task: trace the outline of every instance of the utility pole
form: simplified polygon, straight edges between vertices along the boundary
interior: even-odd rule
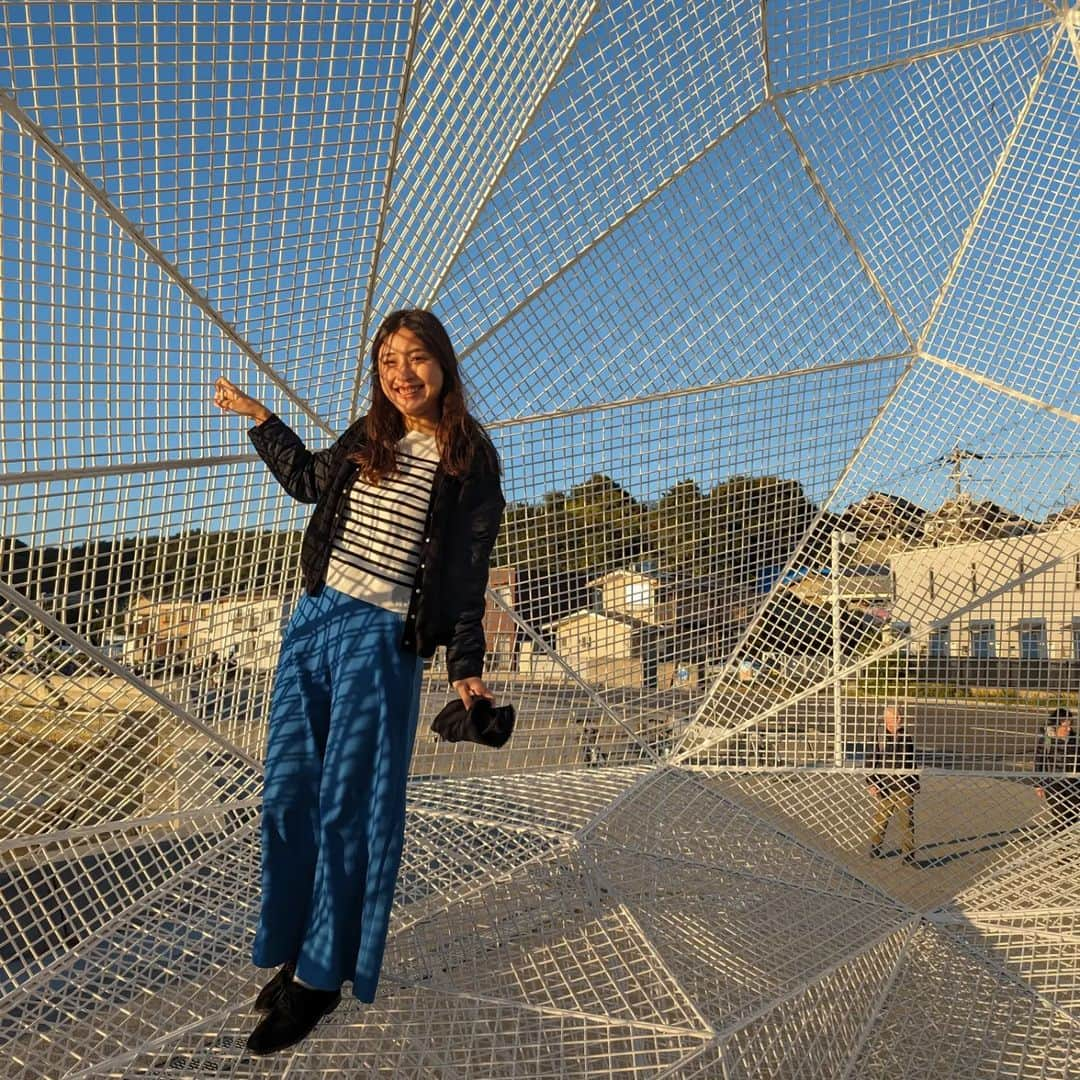
[[[971,477],[966,463],[973,460],[984,460],[984,455],[963,449],[957,444],[952,451],[939,460],[950,463],[951,467],[948,477],[954,484],[954,503],[959,506],[963,494],[962,483]]]
[[[842,767],[844,758],[843,719],[840,679],[842,665],[841,615],[840,564],[840,550],[842,546],[850,546],[858,540],[855,534],[835,528],[830,535],[831,558],[830,573],[830,594],[832,625],[833,720],[834,726],[833,755],[835,767]]]

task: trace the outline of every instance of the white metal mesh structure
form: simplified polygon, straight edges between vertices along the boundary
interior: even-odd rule
[[[0,1071],[8,1078],[207,1076],[1065,1078],[1080,1069],[1080,827],[1068,823],[1068,754],[1048,762],[1050,711],[1076,708],[1080,674],[1080,304],[1080,18],[1049,0],[682,0],[362,3],[10,3],[0,6],[3,549],[0,582]],[[363,354],[380,316],[400,305],[431,306],[447,324],[504,463],[508,509],[489,591],[489,686],[518,707],[518,729],[505,751],[436,745],[425,724],[447,697],[438,655],[428,676],[410,787],[406,850],[378,1002],[347,1001],[297,1049],[257,1063],[242,1051],[258,974],[247,962],[257,898],[258,808],[265,708],[281,617],[298,595],[298,537],[306,514],[271,481],[235,419],[215,414],[209,385],[224,372],[319,445],[364,409]],[[919,753],[915,859],[870,856],[872,752],[888,702],[900,703]]]

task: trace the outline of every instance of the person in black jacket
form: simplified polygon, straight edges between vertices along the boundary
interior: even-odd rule
[[[1080,768],[1080,746],[1074,726],[1074,714],[1066,708],[1058,708],[1053,711],[1045,728],[1040,734],[1036,748],[1034,765],[1036,773],[1050,774],[1036,789],[1037,794],[1044,799],[1052,817],[1054,831],[1065,830],[1080,821]],[[1053,775],[1067,773],[1074,775]]]
[[[920,789],[919,777],[916,771],[916,750],[913,738],[903,731],[903,718],[897,705],[887,705],[883,711],[884,731],[870,756],[870,766],[877,770],[890,770],[872,773],[868,778],[869,789],[876,802],[870,842],[870,855],[879,858],[885,856],[882,847],[890,820],[895,814],[900,816],[902,832],[902,849],[905,862],[914,864],[915,833],[914,818],[914,800]]]
[[[468,413],[453,346],[442,324],[430,311],[395,310],[382,323],[371,346],[370,410],[327,449],[313,453],[279,417],[223,377],[215,383],[215,404],[256,421],[249,434],[259,454],[291,496],[315,506],[301,545],[301,570],[305,591],[284,635],[270,707],[262,815],[262,899],[253,952],[255,966],[281,968],[259,993],[254,1006],[266,1014],[247,1040],[250,1052],[263,1055],[297,1043],[340,1001],[341,985],[350,979],[355,997],[374,1000],[403,842],[406,780],[417,720],[422,659],[444,644],[449,679],[467,707],[476,696],[495,701],[482,679],[485,644],[482,622],[490,556],[504,508],[497,453],[481,427]]]

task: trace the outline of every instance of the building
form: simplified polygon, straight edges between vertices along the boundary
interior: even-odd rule
[[[1034,524],[988,500],[975,500],[968,492],[960,492],[955,499],[946,500],[940,508],[925,515],[922,522],[924,541],[938,546],[957,544],[972,541],[991,540],[1024,535],[1034,530]]]
[[[567,613],[540,626],[541,636],[567,665],[589,682],[606,687],[655,688],[657,684],[660,643],[676,614],[675,602],[667,595],[667,578],[659,574],[629,568],[609,572],[585,583],[592,593],[592,606]]]
[[[539,627],[541,633],[564,661],[588,680],[607,687],[626,687],[650,690],[675,686],[688,690],[700,684],[709,665],[714,666],[729,654],[738,635],[760,599],[752,588],[734,586],[729,578],[711,577],[684,579],[643,569],[629,568],[609,572],[589,582],[593,590],[592,606],[568,613]]]
[[[655,628],[634,618],[621,614],[582,610],[566,616],[548,627],[554,632],[556,653],[574,670],[590,683],[607,687],[646,687],[656,685],[656,665],[655,648],[650,647],[655,638]]]
[[[630,569],[619,569],[605,574],[588,582],[588,586],[599,591],[599,610],[624,616],[652,625],[658,625],[674,622],[677,617],[677,607],[670,580],[666,575]]]
[[[891,603],[894,597],[894,583],[890,565],[873,563],[867,565],[843,566],[838,576],[840,600],[848,610],[866,611],[881,605]],[[785,588],[805,603],[817,605],[831,605],[834,597],[832,580],[828,570],[824,568],[817,570],[794,571],[782,582]]]
[[[840,519],[837,527],[847,531],[855,532],[860,539],[899,539],[911,543],[921,541],[926,511],[909,499],[880,492],[871,492],[861,500],[849,506]]]
[[[515,661],[518,626],[513,616],[516,606],[516,574],[514,566],[492,567],[489,573],[488,587],[498,598],[505,607],[490,602],[486,605],[483,623],[488,670],[511,670],[515,665]]]
[[[1069,525],[1076,527],[1080,526],[1080,502],[1076,502],[1050,515],[1045,519],[1044,528],[1048,529],[1062,527]]]
[[[188,652],[192,627],[199,605],[194,601],[155,600],[149,596],[137,595],[131,602],[124,616],[124,645],[122,657],[124,663],[137,670],[158,663],[182,663]]]
[[[275,667],[285,616],[282,597],[262,594],[238,594],[206,599],[157,600],[141,595],[133,600],[125,615],[123,659],[130,667],[141,668],[162,664],[174,666],[184,664],[196,665],[229,661],[250,669],[271,670]]]
[[[1080,660],[1080,525],[1074,523],[1022,535],[897,552],[890,558],[896,595],[892,609],[893,621],[909,627],[916,640],[913,651],[935,659],[963,657],[985,660],[1012,658],[1020,660]],[[948,620],[920,640],[918,632],[941,620]]]

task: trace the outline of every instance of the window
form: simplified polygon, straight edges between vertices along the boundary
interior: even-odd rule
[[[996,658],[995,629],[993,621],[973,622],[969,628],[970,646],[970,656],[975,659],[992,659]]]
[[[1021,660],[1046,660],[1048,656],[1045,622],[1041,620],[1025,620],[1018,624],[1017,630],[1018,634],[1019,654]]]
[[[972,597],[978,595],[978,587],[977,564],[972,561],[971,565],[970,584]]]
[[[929,600],[935,600],[935,575],[933,570],[928,571],[928,584]]]
[[[948,659],[950,651],[950,628],[944,628],[931,631],[928,640],[928,657],[934,659]]]

